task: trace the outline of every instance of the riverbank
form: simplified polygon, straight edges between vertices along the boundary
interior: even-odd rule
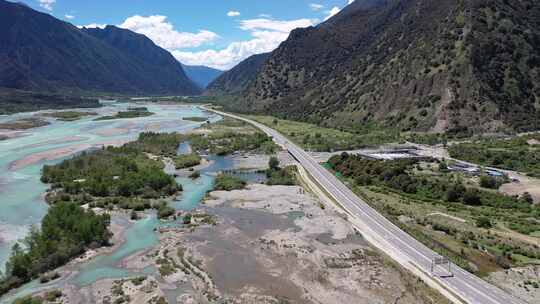
[[[253,183],[246,189],[232,192],[216,191],[210,193],[200,208],[191,212],[193,218],[215,217],[216,225],[197,220],[187,226],[163,230],[159,235],[159,245],[151,250],[134,254],[122,260],[121,266],[142,274],[148,267],[157,269],[156,273],[129,276],[124,279],[103,279],[80,289],[66,285],[64,303],[87,303],[89,299],[97,303],[113,303],[124,300],[128,303],[146,303],[150,301],[167,301],[159,303],[208,303],[218,301],[233,303],[346,303],[445,303],[443,299],[405,273],[393,267],[377,252],[373,251],[337,210],[330,206],[323,209],[318,199],[297,186],[268,186]]]
[[[43,164],[52,165],[56,164],[61,160],[81,151],[72,149],[75,145],[80,148],[114,144],[133,140],[149,125],[160,125],[160,132],[185,132],[198,126],[198,124],[182,121],[182,117],[204,116],[203,112],[190,106],[163,106],[151,104],[147,107],[157,114],[152,116],[124,121],[108,121],[94,122],[91,117],[67,122],[50,119],[51,124],[46,127],[21,132],[24,136],[11,136],[0,144],[0,166],[6,174],[2,174],[0,192],[3,197],[0,215],[1,234],[0,245],[0,257],[3,266],[10,255],[13,244],[27,234],[31,226],[39,223],[48,210],[47,206],[44,202],[43,193],[47,187],[39,181]],[[132,250],[140,251],[153,246],[158,240],[142,240],[139,236],[135,237],[134,233],[148,231],[142,235],[154,235],[153,230],[158,223],[154,216],[138,221],[132,225],[126,225],[125,240],[120,247],[107,248],[113,252],[102,253],[91,250],[84,259],[71,266],[80,270],[79,274],[92,281],[98,270],[107,277],[113,277],[129,275],[120,268],[113,267],[116,259],[123,259],[123,255],[130,255]],[[129,107],[129,104],[111,104],[99,109],[98,115],[107,115]],[[28,292],[32,293],[48,286],[31,282],[20,289],[23,293]],[[129,124],[127,132],[106,136],[100,135],[101,131],[116,128],[122,128]],[[37,112],[2,117],[2,121],[9,121],[41,114]],[[124,223],[126,218],[114,218],[113,224],[117,221]],[[78,280],[69,276],[60,280]],[[217,117],[211,115],[210,120],[215,121]],[[93,270],[94,265],[101,268]],[[55,285],[59,280],[50,283]],[[0,266],[2,273],[4,268]]]

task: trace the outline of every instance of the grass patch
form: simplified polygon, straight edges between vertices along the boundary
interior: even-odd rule
[[[357,149],[380,144],[399,141],[399,132],[386,130],[373,126],[367,126],[363,129],[353,130],[341,130],[318,126],[314,124],[278,119],[271,116],[266,116],[250,115],[246,117],[264,124],[278,131],[306,149],[314,151],[329,151]]]
[[[76,121],[84,117],[89,116],[94,116],[98,115],[97,113],[93,112],[89,112],[69,111],[62,111],[60,112],[46,113],[42,116],[56,118],[57,120],[70,122],[68,121]]]
[[[183,117],[185,118],[181,118],[186,121],[197,122],[204,122],[208,121],[208,118],[204,117]]]
[[[0,123],[0,129],[15,130],[25,130],[49,125],[50,124],[46,121],[42,119],[36,118],[24,118],[26,119],[22,119],[8,122],[4,123]]]
[[[146,117],[154,115],[155,113],[149,111],[145,108],[138,108],[126,111],[121,111],[114,115],[110,116],[105,116],[95,119],[95,121],[103,121],[107,120],[124,119],[130,119],[135,118]]]
[[[201,162],[201,157],[197,154],[193,153],[191,154],[179,155],[173,159],[175,164],[176,169],[183,169],[193,167],[199,165]]]

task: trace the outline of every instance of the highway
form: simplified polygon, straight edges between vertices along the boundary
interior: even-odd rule
[[[526,304],[524,302],[462,269],[455,264],[451,264],[452,276],[446,276],[442,277],[431,273],[432,260],[439,255],[396,226],[362,200],[330,172],[323,167],[307,153],[278,132],[257,122],[235,115],[211,109],[203,108],[216,113],[244,121],[255,126],[273,138],[276,143],[285,148],[300,164],[322,188],[328,194],[348,213],[349,219],[368,241],[402,265],[419,276],[431,286],[442,292],[451,300],[456,303],[487,304]]]

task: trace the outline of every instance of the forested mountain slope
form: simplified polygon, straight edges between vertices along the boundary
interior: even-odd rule
[[[532,0],[440,0],[436,1],[414,0],[357,0],[328,21],[317,26],[293,31],[288,39],[266,59],[257,75],[231,106],[238,110],[264,112],[287,118],[309,121],[330,126],[353,128],[368,123],[408,130],[462,133],[497,131],[524,131],[540,128],[540,2]]]

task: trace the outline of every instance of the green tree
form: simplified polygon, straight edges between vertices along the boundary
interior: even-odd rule
[[[481,217],[477,219],[476,222],[477,227],[481,228],[485,228],[488,229],[493,227],[491,221],[488,217]]]
[[[497,189],[501,186],[498,180],[499,179],[489,176],[484,175],[480,177],[480,186],[484,188],[491,189]]]
[[[183,218],[183,223],[184,225],[188,225],[191,224],[192,220],[192,215],[190,214],[186,214]]]
[[[447,162],[442,161],[444,162],[440,162],[439,165],[439,171],[443,172],[447,172],[448,171],[448,167],[446,163]]]
[[[455,183],[447,190],[445,198],[448,202],[458,202],[463,196],[466,190],[464,186],[463,185],[459,183]]]
[[[280,163],[278,159],[279,158],[272,156],[269,161],[269,166],[270,170],[276,171],[280,169]]]
[[[468,205],[475,206],[477,206],[481,205],[481,199],[479,191],[476,189],[467,189],[464,194],[463,197],[463,202]]]

